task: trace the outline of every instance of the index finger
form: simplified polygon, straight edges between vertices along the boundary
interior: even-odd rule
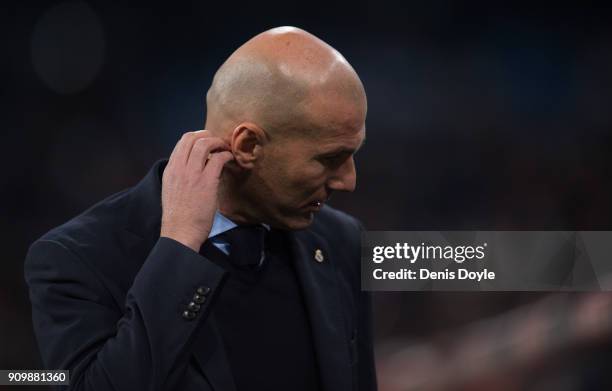
[[[208,137],[212,137],[210,131],[203,129],[205,130],[201,130],[190,132],[186,132],[177,143],[170,157],[170,159],[174,161],[183,165],[187,164],[188,159],[194,144],[197,140],[203,138]]]

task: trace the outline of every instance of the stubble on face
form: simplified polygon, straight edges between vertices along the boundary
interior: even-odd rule
[[[265,156],[253,173],[253,178],[258,180],[255,193],[261,197],[260,205],[266,210],[267,217],[273,219],[272,225],[279,225],[289,229],[303,229],[312,223],[314,215],[319,209],[316,205],[327,201],[334,191],[328,185],[328,181],[345,161],[353,158],[353,154],[359,149],[365,138],[365,127],[359,120],[351,119],[352,126],[345,126],[341,128],[330,126],[330,121],[319,124],[311,123],[310,132],[303,136],[283,139],[272,145],[267,146]]]

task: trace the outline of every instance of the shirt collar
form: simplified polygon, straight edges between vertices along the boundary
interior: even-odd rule
[[[213,222],[209,236],[209,238],[212,238],[230,230],[238,226],[237,224],[228,218],[223,215],[217,210],[215,214]],[[269,231],[270,230],[270,226],[266,224],[260,224],[263,226]]]

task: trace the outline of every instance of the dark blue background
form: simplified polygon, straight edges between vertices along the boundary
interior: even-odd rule
[[[30,324],[30,312],[22,269],[27,246],[45,231],[67,220],[101,198],[134,184],[155,160],[168,155],[181,133],[203,127],[205,111],[204,97],[215,70],[234,49],[258,32],[280,25],[294,25],[310,31],[341,51],[362,77],[368,96],[367,143],[357,156],[358,186],[355,194],[337,196],[331,204],[358,216],[369,229],[387,230],[430,229],[610,229],[612,213],[611,155],[612,133],[612,12],[602,4],[588,7],[558,2],[531,4],[438,0],[418,3],[377,1],[258,2],[21,2],[3,3],[0,21],[2,44],[1,78],[2,170],[0,177],[0,232],[4,249],[0,277],[0,368],[39,368],[40,363]],[[379,344],[397,337],[426,341],[432,336],[504,311],[541,296],[533,294],[481,294],[376,294],[376,337]],[[609,354],[602,348],[592,348],[581,361],[562,354],[550,377],[570,373],[593,382],[606,377],[595,369]]]

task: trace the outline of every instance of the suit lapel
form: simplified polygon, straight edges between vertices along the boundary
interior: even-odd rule
[[[293,252],[296,262],[296,271],[301,284],[311,324],[323,390],[345,391],[352,390],[351,373],[348,340],[340,299],[339,285],[335,268],[331,259],[326,240],[315,233],[310,231],[300,231],[291,233]]]

